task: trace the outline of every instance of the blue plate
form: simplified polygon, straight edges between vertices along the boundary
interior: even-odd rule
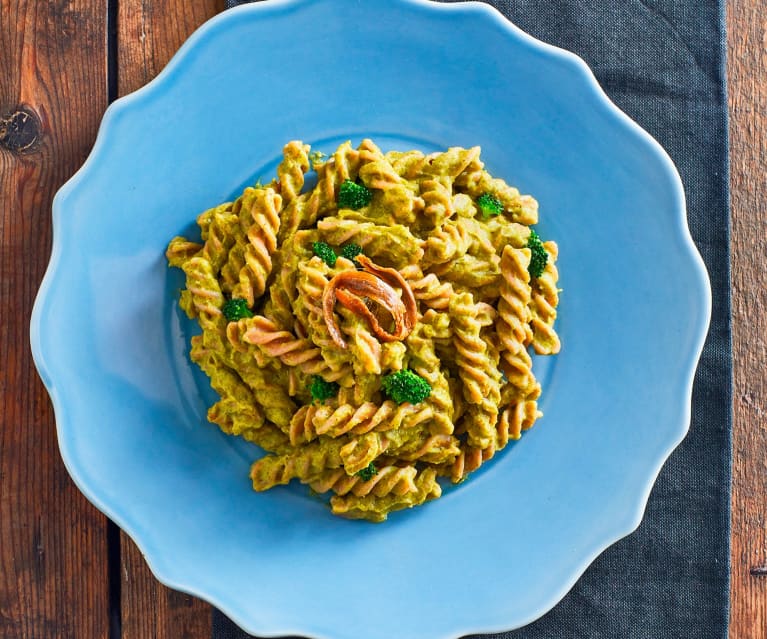
[[[552,608],[599,553],[639,525],[654,478],[689,426],[692,376],[706,335],[711,298],[706,273],[688,232],[682,186],[674,166],[659,145],[610,103],[581,59],[526,36],[484,3],[442,4],[418,0],[271,0],[222,13],[197,31],[155,81],[109,107],[90,158],[54,199],[54,251],[32,315],[31,336],[35,360],[55,406],[61,455],[80,490],[135,540],[160,581],[214,603],[246,630],[261,635],[302,635],[326,639],[444,639],[523,626]],[[191,328],[177,310],[180,273],[167,268],[163,254],[168,238],[191,230],[197,212],[235,196],[244,184],[272,175],[283,143],[297,137],[327,152],[347,137],[356,143],[369,136],[386,148],[431,150],[480,144],[489,170],[540,200],[540,235],[559,241],[562,296],[558,328],[565,348],[542,369],[544,418],[516,444],[447,496],[378,525],[340,520],[299,487],[253,493],[247,470],[257,451],[205,422],[211,389],[187,356]]]

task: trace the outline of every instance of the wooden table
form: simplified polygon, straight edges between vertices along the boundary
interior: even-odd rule
[[[90,149],[106,104],[152,80],[193,29],[222,9],[223,0],[100,0],[0,0],[0,10],[0,378],[0,638],[209,639],[212,609],[206,604],[157,584],[133,543],[83,498],[67,475],[58,453],[51,405],[31,362],[28,323],[34,297],[48,261],[51,243],[50,205],[54,192],[82,164]],[[764,267],[767,245],[766,166],[767,89],[764,72],[767,55],[767,7],[762,0],[732,0],[728,3],[729,59],[732,166],[732,244],[735,385],[732,539],[732,639],[767,639],[767,388],[765,381],[767,318],[767,273]]]

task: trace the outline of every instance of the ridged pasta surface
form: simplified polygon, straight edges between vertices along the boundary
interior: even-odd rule
[[[191,339],[190,357],[206,374],[219,397],[206,416],[228,434],[256,443],[267,453],[252,464],[250,478],[256,492],[298,480],[318,493],[330,493],[330,511],[336,515],[382,522],[393,511],[410,508],[440,497],[445,482],[459,483],[531,427],[540,417],[541,386],[534,373],[533,356],[557,354],[562,346],[555,328],[559,298],[556,242],[537,243],[538,202],[487,171],[477,148],[454,147],[431,155],[410,149],[384,152],[370,139],[355,148],[349,141],[323,156],[299,140],[286,143],[274,180],[247,188],[232,202],[221,203],[197,215],[200,238],[173,237],[166,252],[169,265],[183,270],[186,279],[178,304],[203,330]],[[393,380],[408,377],[420,384],[418,394],[398,396]],[[542,257],[546,262],[539,274],[531,272]]]

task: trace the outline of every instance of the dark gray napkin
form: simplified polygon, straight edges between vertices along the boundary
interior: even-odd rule
[[[495,636],[508,639],[726,639],[728,632],[729,570],[729,510],[731,451],[731,367],[727,124],[724,37],[724,0],[500,0],[489,2],[525,31],[542,40],[573,51],[586,60],[613,101],[661,143],[679,168],[687,195],[689,227],[710,273],[713,295],[712,324],[695,381],[691,433],[665,465],[650,498],[643,523],[638,530],[603,553],[553,611],[523,629]],[[213,639],[242,639],[249,637],[218,611],[214,612]],[[226,0],[229,7],[243,2]]]

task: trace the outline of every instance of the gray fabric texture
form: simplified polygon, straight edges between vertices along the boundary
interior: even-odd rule
[[[724,62],[724,0],[504,0],[490,2],[518,26],[539,39],[573,51],[588,63],[614,102],[661,143],[679,168],[686,191],[690,229],[710,274],[713,296],[712,323],[694,385],[692,422],[689,435],[665,465],[652,492],[643,522],[637,531],[605,551],[553,611],[525,628],[493,636],[508,639],[726,639],[728,630],[730,473],[731,461],[731,367],[727,110]],[[248,637],[217,610],[214,615],[213,639],[241,639]]]

